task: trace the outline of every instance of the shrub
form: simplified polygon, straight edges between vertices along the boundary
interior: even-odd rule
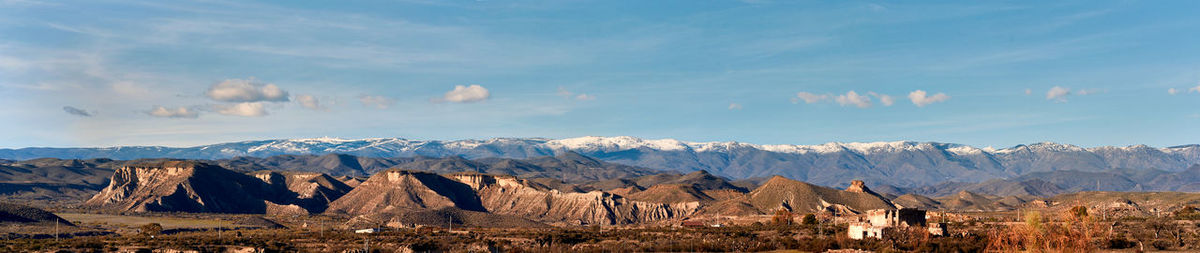
[[[150,223],[139,227],[140,233],[144,235],[151,236],[162,234],[163,228],[160,223]]]
[[[1118,237],[1116,238],[1111,238],[1105,243],[1105,247],[1111,249],[1123,249],[1135,247],[1137,246],[1137,242],[1127,239],[1123,237]]]
[[[1086,207],[1082,206],[1075,206],[1070,210],[1071,214],[1072,214],[1078,218],[1083,218],[1088,216],[1088,210]]]
[[[816,225],[817,221],[814,214],[810,213],[803,215],[802,222],[800,222],[804,225]]]
[[[792,223],[793,214],[789,211],[781,208],[774,213],[771,220],[773,225],[791,225]]]
[[[1152,242],[1151,241],[1151,245],[1154,249],[1159,250],[1166,250],[1171,248],[1175,243],[1172,242],[1168,240],[1156,240]]]

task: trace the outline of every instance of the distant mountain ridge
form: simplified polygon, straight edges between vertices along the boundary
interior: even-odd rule
[[[393,138],[377,138],[353,140],[330,138],[248,141],[217,144],[183,148],[159,147],[58,148],[0,149],[0,159],[28,159],[46,157],[82,159],[87,158],[133,159],[144,158],[223,159],[238,157],[266,157],[278,155],[329,154],[333,153],[367,157],[461,156],[467,159],[491,157],[512,158],[527,158],[575,152],[605,161],[650,168],[686,172],[702,170],[737,179],[778,175],[817,184],[842,187],[851,179],[903,187],[915,187],[947,182],[972,182],[1019,177],[1030,173],[1060,171],[1100,172],[1115,169],[1153,169],[1171,172],[1183,171],[1193,164],[1200,164],[1200,145],[1187,145],[1159,148],[1144,146],[1082,148],[1074,145],[1051,143],[1036,143],[1000,149],[972,147],[958,144],[908,141],[861,143],[829,143],[817,145],[764,145],[735,142],[689,142],[670,139],[649,140],[632,137],[589,137],[562,139],[522,138],[498,138],[486,140],[428,141]]]

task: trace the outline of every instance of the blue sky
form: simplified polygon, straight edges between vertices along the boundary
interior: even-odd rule
[[[1200,20],[1197,1],[937,2],[905,1],[368,1],[260,2],[238,1],[84,1],[0,0],[0,119],[0,147],[152,145],[183,146],[256,139],[319,137],[401,137],[413,139],[470,139],[504,137],[630,136],[698,141],[736,141],[765,144],[816,144],[828,142],[915,140],[1002,147],[1045,140],[1087,146],[1146,144],[1159,147],[1200,142]]]

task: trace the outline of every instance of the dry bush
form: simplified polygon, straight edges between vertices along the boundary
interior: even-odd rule
[[[1086,209],[1080,208],[1073,208],[1067,212],[1060,214],[1058,220],[1054,220],[1043,218],[1040,212],[1029,212],[1024,223],[1017,225],[993,229],[989,233],[988,251],[1011,252],[1025,251],[1042,252],[1092,252],[1097,250],[1098,239],[1104,232],[1094,218],[1086,214]]]
[[[791,225],[793,222],[793,218],[794,214],[786,209],[781,208],[775,212],[771,219],[772,224],[777,225]]]

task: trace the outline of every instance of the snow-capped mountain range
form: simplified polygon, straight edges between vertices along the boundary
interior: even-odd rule
[[[38,148],[0,149],[0,159],[21,160],[46,157],[76,159],[91,158],[131,159],[148,158],[221,159],[243,156],[264,157],[279,155],[317,155],[334,153],[373,157],[427,156],[442,157],[447,156],[525,158],[558,154],[571,151],[608,161],[658,169],[685,171],[706,170],[718,175],[734,178],[747,178],[780,175],[825,185],[841,184],[853,178],[900,186],[917,186],[949,181],[976,182],[991,179],[1017,177],[1028,173],[1069,170],[1089,172],[1143,170],[1149,171],[1178,172],[1200,162],[1200,145],[1188,145],[1160,148],[1144,146],[1082,148],[1074,145],[1051,143],[1036,143],[1000,149],[973,147],[959,144],[905,141],[860,143],[829,143],[817,145],[765,145],[734,142],[691,142],[668,139],[649,140],[632,137],[588,137],[561,139],[525,138],[504,138],[448,141],[393,138],[348,139],[324,138],[247,141],[178,148],[174,147],[138,146],[95,148]]]

